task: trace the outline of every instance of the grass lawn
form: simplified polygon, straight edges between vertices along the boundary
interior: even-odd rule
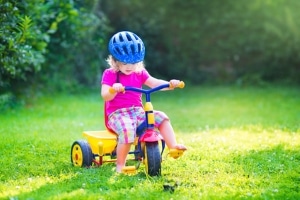
[[[143,164],[140,168],[138,174],[132,176],[115,174],[115,165],[111,162],[98,168],[77,168],[72,166],[70,160],[70,151],[72,143],[76,140],[83,138],[81,133],[85,130],[103,130],[103,104],[98,91],[93,91],[75,95],[57,94],[36,95],[28,100],[26,104],[22,107],[0,113],[0,131],[1,135],[0,146],[1,157],[0,162],[0,199],[139,199],[287,199],[300,199],[300,90],[296,87],[239,88],[233,87],[193,87],[187,85],[185,89],[156,93],[152,98],[153,108],[165,111],[170,117],[179,142],[185,144],[188,148],[183,157],[174,160],[163,154],[162,177],[150,177],[145,175]],[[164,190],[164,185],[169,185],[172,190]]]

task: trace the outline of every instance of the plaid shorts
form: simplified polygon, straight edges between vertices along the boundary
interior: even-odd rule
[[[128,107],[130,108],[125,108],[119,109],[109,115],[108,120],[108,125],[118,136],[118,142],[123,144],[132,143],[133,143],[136,135],[136,130],[138,126],[142,124],[145,120],[145,113],[142,107]],[[167,115],[163,112],[154,110],[155,126],[157,129],[163,121],[167,119],[168,120],[169,119]]]

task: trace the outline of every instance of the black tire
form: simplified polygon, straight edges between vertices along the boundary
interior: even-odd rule
[[[160,176],[161,174],[161,156],[159,147],[158,142],[146,142],[145,145],[145,161],[146,173],[151,176]]]
[[[94,157],[92,152],[90,146],[87,141],[83,140],[79,140],[74,142],[71,148],[71,164],[72,162],[73,166],[84,167],[89,167],[92,165],[93,157]]]

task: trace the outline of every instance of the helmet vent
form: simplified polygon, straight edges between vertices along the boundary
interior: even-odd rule
[[[115,49],[120,56],[121,52],[119,48],[118,47],[116,48]]]
[[[135,49],[134,45],[130,45],[131,51],[131,52],[135,53]]]
[[[130,54],[128,52],[128,50],[125,45],[124,47],[123,45],[123,49],[126,55]]]
[[[121,34],[120,33],[119,38],[120,42],[123,42],[124,40]]]
[[[132,41],[132,38],[131,37],[127,32],[126,36],[128,41]]]
[[[138,36],[134,34],[133,35],[136,40],[139,40]]]

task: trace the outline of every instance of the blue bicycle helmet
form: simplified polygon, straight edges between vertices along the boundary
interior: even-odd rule
[[[119,32],[112,36],[112,38],[110,39],[108,48],[111,55],[117,60],[124,63],[128,63],[133,64],[144,60],[145,52],[145,47],[143,41],[135,34],[131,32],[127,31],[121,31],[123,32]]]

